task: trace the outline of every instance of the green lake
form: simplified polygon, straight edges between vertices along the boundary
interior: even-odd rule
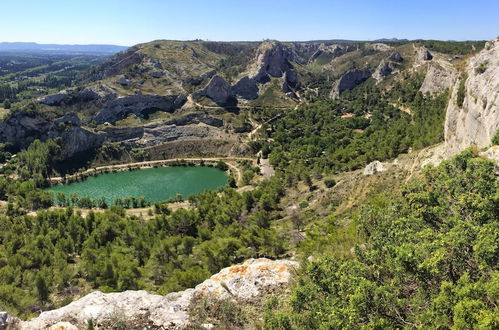
[[[55,193],[62,192],[68,197],[74,192],[80,197],[89,197],[95,199],[104,197],[108,203],[113,204],[116,198],[138,197],[143,197],[150,202],[157,202],[166,200],[180,194],[185,198],[193,194],[198,194],[206,190],[216,189],[225,185],[228,183],[228,177],[225,172],[213,167],[195,167],[174,166],[170,167],[166,167],[142,169],[138,170],[103,174],[93,177],[89,177],[83,181],[63,185],[59,185],[48,188],[47,190]]]

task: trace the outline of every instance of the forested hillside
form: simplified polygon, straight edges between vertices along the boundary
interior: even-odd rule
[[[192,327],[208,324],[216,328],[331,329],[435,328],[440,329],[498,329],[499,189],[497,157],[499,134],[450,158],[443,149],[448,135],[461,141],[461,135],[474,135],[448,129],[468,120],[472,128],[480,114],[469,118],[469,108],[493,118],[497,104],[487,94],[495,80],[494,43],[472,42],[446,42],[430,40],[374,42],[340,41],[282,42],[271,40],[256,42],[158,41],[137,45],[108,58],[95,55],[44,57],[0,54],[0,186],[0,309],[25,320],[64,306],[96,290],[106,293],[140,290],[162,295],[195,287],[220,270],[252,258],[287,259],[301,265],[287,285],[259,294],[269,301],[236,297],[222,277],[216,279],[227,300],[205,296],[193,301],[186,313]],[[154,204],[139,195],[107,202],[103,196],[55,195],[46,189],[59,184],[67,185],[119,171],[134,171],[159,166],[212,166],[223,172],[228,186],[194,195],[173,197]],[[114,328],[128,324],[154,327],[146,312],[139,320],[58,320]],[[494,120],[487,120],[486,126],[487,135],[494,127]],[[240,265],[234,271],[246,275],[246,268]],[[251,287],[263,284],[254,278]],[[238,283],[243,292],[247,283]]]

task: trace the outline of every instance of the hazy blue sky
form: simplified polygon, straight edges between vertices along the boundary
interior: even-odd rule
[[[107,43],[129,45],[159,39],[260,40],[268,38],[283,40],[342,39],[371,40],[384,37],[441,39],[448,40],[491,39],[499,36],[499,0],[395,0],[361,0],[302,0],[298,1],[266,0],[82,0],[2,0],[0,4],[0,41],[32,41],[42,43]]]

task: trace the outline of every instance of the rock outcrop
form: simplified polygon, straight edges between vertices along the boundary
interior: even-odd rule
[[[499,128],[499,39],[492,41],[488,42],[482,51],[470,59],[465,69],[467,77],[461,89],[460,87],[462,78],[457,80],[453,87],[452,95],[447,108],[445,126],[445,140],[446,152],[449,156],[457,153],[473,144],[480,148],[490,145],[492,139]]]
[[[350,70],[343,74],[335,84],[329,96],[334,99],[338,98],[342,92],[346,90],[350,90],[354,88],[366,80],[371,76],[372,72],[368,69],[359,70],[361,69],[353,69],[355,70]]]
[[[488,159],[493,160],[499,167],[499,147],[498,145],[494,145],[485,151],[480,153],[479,155]]]
[[[80,153],[91,150],[94,150],[104,142],[105,136],[102,134],[96,134],[77,125],[71,125],[62,127],[55,127],[49,131],[48,137],[53,138],[62,137],[61,153],[60,160],[64,160],[75,156]]]
[[[54,139],[58,137],[62,137],[62,151],[58,160],[64,160],[72,157],[81,152],[93,149],[101,145],[104,140],[104,136],[89,131],[81,127],[81,123],[76,113],[69,113],[59,118],[52,121],[43,117],[41,113],[34,112],[16,111],[9,116],[6,120],[0,123],[0,142],[7,142],[12,143],[15,148],[20,149],[27,148],[36,138],[43,141],[49,138]]]
[[[3,143],[7,142],[13,144],[15,148],[22,149],[26,148],[36,139],[42,139],[50,127],[51,124],[49,120],[43,117],[38,112],[18,111],[13,111],[4,121],[0,121],[0,142]]]
[[[449,62],[439,61],[441,62],[432,61],[428,63],[428,69],[421,87],[420,90],[423,94],[428,93],[433,94],[437,94],[442,92],[451,87],[455,81],[457,74],[457,70]]]
[[[242,99],[252,100],[257,98],[259,90],[257,84],[255,80],[246,76],[242,78],[237,82],[237,83],[232,86],[232,93],[234,96],[244,98]]]
[[[193,94],[194,97],[198,97],[205,96],[211,99],[219,105],[223,106],[228,104],[232,96],[231,86],[225,79],[218,75],[213,76],[208,84],[204,89]]]
[[[311,56],[309,60],[309,62],[313,62],[314,61],[320,56],[323,54],[329,54],[331,58],[335,58],[340,56],[344,54],[350,50],[350,47],[347,45],[340,45],[336,44],[330,45],[321,44],[318,48]]]
[[[183,81],[185,82],[194,85],[198,85],[202,83],[205,79],[211,78],[216,74],[216,70],[210,70],[198,76],[188,78]]]
[[[373,74],[373,78],[377,80],[378,82],[382,80],[388,76],[393,72],[396,67],[394,63],[390,61],[382,61],[376,69]]]
[[[178,118],[166,121],[154,123],[138,127],[104,127],[105,139],[112,142],[122,142],[132,147],[144,147],[156,145],[166,142],[188,140],[195,140],[207,138],[225,138],[226,133],[221,129],[223,126],[223,120],[204,114],[193,113]]]
[[[186,96],[182,94],[180,95],[169,95],[165,96],[153,95],[130,95],[116,99],[106,103],[96,116],[92,119],[98,124],[102,124],[106,122],[113,123],[124,118],[130,114],[134,114],[139,117],[143,117],[153,112],[158,111],[172,112],[176,109],[181,107],[186,102]]]
[[[68,100],[68,93],[65,91],[61,91],[61,92],[54,94],[47,95],[43,97],[37,99],[38,103],[50,106],[58,106],[62,104],[63,102]]]
[[[383,43],[372,43],[366,45],[366,48],[371,49],[375,51],[383,52],[393,50],[393,47]]]
[[[144,58],[144,55],[138,52],[140,48],[137,46],[133,46],[124,51],[117,54],[111,58],[102,67],[104,77],[109,77],[114,76],[121,73],[131,66],[135,64],[141,63]]]
[[[264,84],[270,81],[270,77],[282,77],[285,73],[294,70],[290,62],[295,57],[291,49],[287,46],[281,43],[274,41],[263,41],[257,49],[255,59],[251,64],[249,70],[249,77],[258,82]]]
[[[86,88],[85,88],[79,92],[78,92],[76,96],[76,100],[82,102],[87,102],[97,100],[101,98],[102,96],[97,92],[93,89],[88,87]]]
[[[174,329],[184,328],[189,325],[189,310],[193,305],[205,299],[216,300],[228,299],[235,300],[240,304],[247,302],[254,302],[266,294],[271,294],[287,286],[292,276],[293,270],[299,266],[297,262],[282,260],[273,261],[268,259],[250,259],[242,264],[229,267],[222,270],[194,288],[164,296],[152,294],[142,291],[129,291],[105,294],[98,291],[92,293],[59,309],[41,313],[37,318],[23,322],[17,322],[13,328],[30,330],[47,329],[56,324],[66,323],[67,327],[75,326],[79,328],[86,328],[88,320],[92,320],[94,325],[100,329],[109,329],[113,327],[113,320],[118,317],[125,321],[130,328],[151,328]]]
[[[398,52],[393,52],[388,58],[389,60],[397,62],[402,62],[403,60],[403,59],[400,53]]]
[[[429,61],[433,59],[433,55],[429,52],[429,50],[424,47],[421,46],[416,48],[416,59],[419,61]]]
[[[379,161],[374,161],[370,163],[364,168],[363,174],[366,175],[372,175],[377,173],[386,171],[386,169],[384,165]]]

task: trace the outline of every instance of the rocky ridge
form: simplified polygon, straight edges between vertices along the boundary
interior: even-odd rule
[[[194,288],[179,292],[171,293],[165,296],[147,293],[146,291],[128,291],[117,293],[104,293],[96,291],[62,308],[41,313],[38,317],[28,321],[21,321],[0,312],[0,322],[12,329],[24,329],[28,330],[47,329],[65,329],[86,328],[90,319],[93,325],[100,329],[110,329],[114,326],[113,322],[118,318],[123,319],[130,328],[177,329],[186,328],[190,322],[189,310],[197,303],[204,300],[217,301],[229,299],[241,304],[256,300],[261,301],[264,297],[284,289],[292,278],[293,271],[300,266],[297,262],[286,260],[271,260],[263,258],[248,260],[241,264],[225,268]]]

